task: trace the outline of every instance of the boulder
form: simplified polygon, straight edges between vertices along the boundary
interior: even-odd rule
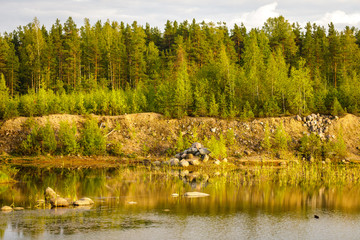
[[[48,187],[47,187],[45,191],[45,201],[48,202],[52,200],[50,199],[56,199],[58,196],[54,190],[52,188]]]
[[[185,158],[186,159],[190,159],[194,158],[194,155],[190,153],[191,154],[187,154]]]
[[[9,206],[4,206],[1,208],[1,212],[2,211],[6,212],[13,211],[13,208]]]
[[[82,198],[78,200],[73,203],[74,206],[88,206],[94,204],[94,201],[92,199],[85,197],[83,198]]]
[[[202,148],[200,149],[199,150],[200,154],[203,155],[210,154],[211,152],[206,148]]]
[[[61,197],[58,197],[54,199],[50,199],[50,203],[52,206],[53,207],[67,207],[69,206],[69,202],[65,199]]]
[[[189,162],[186,160],[184,159],[180,161],[179,164],[181,167],[188,167],[189,166]]]
[[[196,148],[198,150],[202,148],[203,147],[201,143],[196,142],[192,144],[191,148]]]
[[[179,159],[175,158],[171,159],[170,160],[170,166],[178,166],[179,164]]]

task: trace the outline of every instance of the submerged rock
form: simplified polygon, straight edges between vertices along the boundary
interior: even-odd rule
[[[50,205],[51,203],[52,207],[67,207],[69,206],[69,202],[64,198],[60,197],[56,197],[58,198],[52,199],[50,201]]]
[[[188,198],[195,197],[206,197],[210,196],[210,194],[199,192],[187,192],[183,195],[186,197],[190,197]]]
[[[13,211],[13,208],[9,206],[4,206],[1,208],[1,212],[2,211],[6,212]]]
[[[83,198],[82,198],[78,200],[73,203],[74,206],[88,206],[94,204],[94,201],[92,199],[85,197]]]

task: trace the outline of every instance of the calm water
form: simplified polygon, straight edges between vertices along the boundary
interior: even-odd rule
[[[190,176],[183,172],[174,171],[170,173],[156,171],[121,169],[83,169],[77,170],[24,168],[18,174],[19,183],[0,186],[0,205],[11,205],[25,207],[25,210],[6,213],[0,211],[0,239],[360,239],[360,187],[325,188],[320,186],[311,188],[286,187],[271,183],[255,184],[232,184],[225,181],[223,177],[213,177],[196,173]],[[36,206],[36,200],[43,198],[43,191],[48,186],[52,187],[62,196],[72,200],[86,196],[94,199],[95,205],[90,208],[62,208],[52,209]],[[201,198],[186,198],[181,195],[187,191],[199,191],[209,193],[211,197]],[[176,198],[172,197],[172,193],[179,193],[180,197]],[[318,215],[320,219],[315,219],[313,215]]]

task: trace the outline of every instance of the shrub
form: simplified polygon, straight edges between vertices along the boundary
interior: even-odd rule
[[[53,153],[56,149],[57,142],[56,142],[54,130],[49,122],[47,122],[45,126],[41,127],[36,123],[32,120],[29,120],[26,124],[30,131],[25,140],[22,142],[21,147],[21,151],[26,154],[29,155],[36,155],[49,153]]]
[[[75,124],[71,125],[67,122],[60,122],[60,127],[58,135],[58,139],[59,139],[58,143],[59,149],[62,154],[66,154],[75,155],[78,150],[78,145],[76,137],[77,130]]]
[[[288,149],[288,145],[289,137],[286,132],[284,128],[283,123],[281,123],[277,128],[275,134],[275,146],[277,151],[285,151]]]
[[[209,141],[206,137],[204,141],[205,142],[205,146],[207,146],[212,153],[212,155],[216,158],[223,158],[227,157],[226,139],[224,137],[221,133],[219,139],[218,139],[214,136],[213,135]]]
[[[309,159],[312,155],[312,157],[317,158],[321,157],[323,152],[323,147],[321,141],[321,139],[315,134],[311,133],[308,137],[308,135],[304,135],[300,140],[300,147],[299,149],[301,154],[307,159]]]
[[[98,126],[97,121],[93,119],[89,119],[84,123],[84,127],[81,133],[80,145],[82,149],[84,155],[102,155],[106,153],[106,142],[105,137],[102,131]]]

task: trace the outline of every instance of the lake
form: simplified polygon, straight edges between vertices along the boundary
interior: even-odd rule
[[[299,184],[282,184],[277,181],[229,181],[229,175],[223,171],[206,174],[201,171],[195,172],[172,169],[162,170],[143,167],[123,168],[80,169],[20,167],[17,176],[18,183],[0,185],[0,206],[9,205],[26,208],[20,211],[0,212],[0,239],[7,239],[358,239],[360,235],[360,187],[356,184],[330,186],[322,184],[303,185]],[[94,199],[95,203],[92,207],[70,208],[51,208],[37,203],[38,199],[43,199],[45,187],[52,187],[59,195],[72,201],[85,196]],[[207,197],[197,198],[184,198],[184,192],[195,191],[211,194]],[[244,171],[232,172],[231,178],[244,179]],[[180,197],[172,197],[175,192]]]

